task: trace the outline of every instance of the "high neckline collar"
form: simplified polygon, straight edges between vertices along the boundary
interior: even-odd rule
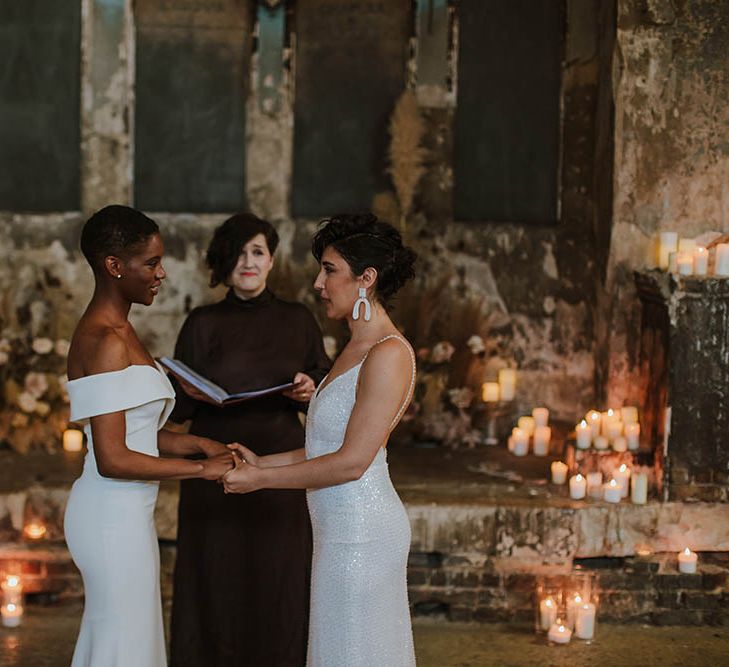
[[[266,288],[258,296],[247,299],[243,299],[237,296],[233,288],[230,288],[226,295],[226,301],[229,303],[238,307],[247,308],[253,308],[265,306],[271,303],[274,297],[274,296],[270,289]]]

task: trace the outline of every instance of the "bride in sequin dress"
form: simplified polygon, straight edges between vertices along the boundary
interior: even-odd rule
[[[309,640],[307,664],[311,667],[408,667],[415,664],[406,580],[406,568],[410,542],[410,527],[407,514],[391,482],[387,466],[386,447],[390,434],[411,401],[415,382],[415,359],[412,349],[388,317],[386,305],[398,289],[413,276],[414,253],[403,245],[399,232],[371,215],[350,215],[331,218],[314,236],[313,253],[321,265],[314,285],[326,307],[327,317],[346,320],[352,336],[312,399],[307,417],[305,449],[262,457],[239,445],[234,446],[243,460],[223,478],[227,493],[245,493],[264,488],[306,488],[314,539]]]

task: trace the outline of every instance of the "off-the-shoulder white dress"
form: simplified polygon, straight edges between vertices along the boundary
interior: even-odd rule
[[[68,383],[72,421],[83,423],[88,440],[88,449],[82,474],[73,486],[65,512],[65,535],[71,554],[82,575],[85,592],[85,604],[80,631],[71,667],[162,667],[167,664],[162,620],[159,571],[159,550],[153,517],[159,482],[121,480],[102,477],[97,470],[89,421],[91,417],[124,410],[126,421],[126,444],[129,449],[158,457],[157,432],[163,425],[174,404],[174,391],[162,369],[146,365],[132,365],[123,370],[82,377]]]

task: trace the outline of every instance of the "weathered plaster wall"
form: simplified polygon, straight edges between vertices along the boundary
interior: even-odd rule
[[[673,230],[689,238],[708,230],[729,231],[729,101],[729,2],[723,0],[619,0],[614,82],[616,122],[615,128],[614,218],[607,275],[601,297],[597,347],[605,352],[601,368],[610,402],[639,399],[636,372],[640,310],[633,283],[632,270],[653,265],[653,240],[659,230]]]

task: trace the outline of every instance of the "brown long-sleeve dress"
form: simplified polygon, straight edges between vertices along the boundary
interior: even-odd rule
[[[309,588],[311,557],[311,531],[304,490],[263,490],[246,495],[224,494],[222,485],[202,480],[181,481],[171,637],[171,664],[176,667],[298,667],[305,664],[309,609]],[[321,330],[305,306],[280,300],[268,290],[251,300],[240,300],[231,289],[223,301],[193,310],[183,324],[174,355],[230,392],[261,388],[290,381],[299,370],[308,374],[318,384],[331,366],[323,347]],[[298,416],[299,405],[281,395],[252,400],[221,409],[192,399],[178,389],[176,407],[170,419],[177,422],[192,420],[190,432],[224,442],[240,441],[261,456],[304,447],[304,433]]]

